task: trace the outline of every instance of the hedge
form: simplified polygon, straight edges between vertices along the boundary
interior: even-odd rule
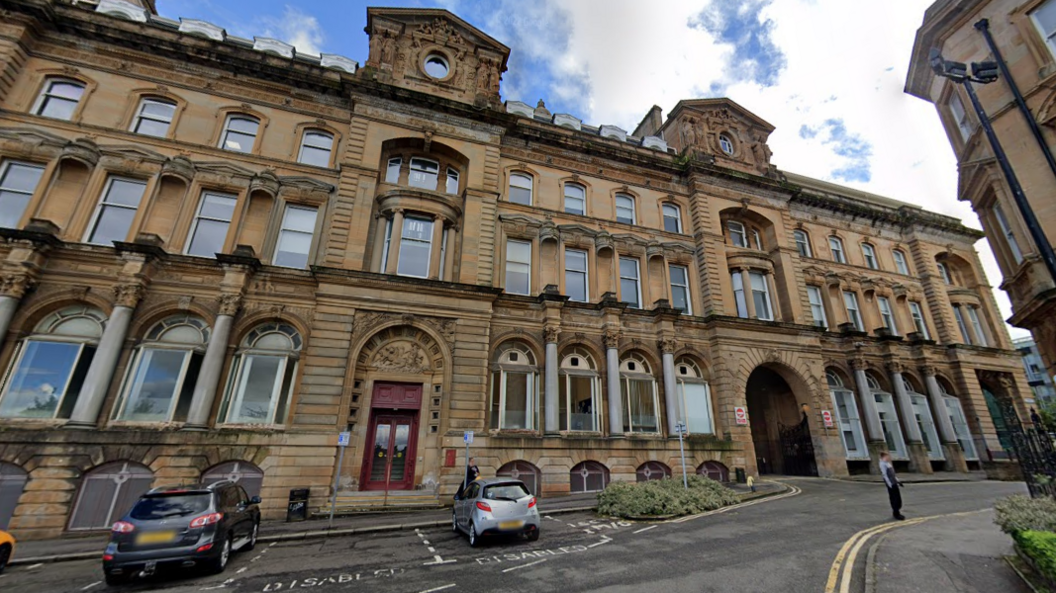
[[[1049,583],[1056,582],[1056,533],[1045,531],[1026,530],[1017,533],[1013,536],[1016,541],[1021,552],[1031,559],[1034,567]]]
[[[702,512],[737,503],[739,499],[734,492],[715,481],[698,475],[688,476],[688,490],[684,487],[681,477],[635,483],[627,482],[613,482],[598,497],[598,512],[603,515],[627,518],[658,517],[677,516]]]
[[[1051,497],[1032,498],[1024,495],[1015,495],[995,502],[995,509],[996,513],[995,521],[1004,532],[1014,537],[1017,533],[1027,531],[1043,531],[1056,532],[1056,500]]]

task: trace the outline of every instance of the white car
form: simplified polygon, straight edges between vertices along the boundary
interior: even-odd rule
[[[480,544],[480,537],[495,535],[523,535],[530,541],[536,541],[540,534],[540,518],[536,499],[529,491],[523,482],[506,478],[477,479],[468,485],[462,496],[456,496],[453,510],[452,527],[455,532],[461,531],[468,534],[470,545],[474,547]]]

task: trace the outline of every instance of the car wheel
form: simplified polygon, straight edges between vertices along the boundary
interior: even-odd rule
[[[476,532],[475,525],[471,522],[470,522],[468,531],[469,543],[471,547],[476,547],[480,544],[479,538]]]
[[[108,586],[116,586],[121,585],[129,581],[129,575],[125,574],[109,574],[108,572],[105,576],[105,581]]]
[[[243,551],[250,551],[254,549],[257,542],[259,530],[259,520],[254,523],[251,532],[249,542],[244,546]]]
[[[227,534],[224,538],[221,547],[220,553],[217,558],[213,561],[211,568],[214,573],[222,573],[226,568],[230,557],[232,546],[230,534]]]
[[[4,573],[3,572],[10,558],[11,552],[11,545],[5,544],[0,547],[0,573]]]
[[[526,537],[528,541],[533,542],[538,541],[540,534],[540,530],[537,528],[528,533]]]
[[[452,531],[456,533],[459,533],[459,529],[457,521],[457,516],[455,512],[453,510],[452,515]]]

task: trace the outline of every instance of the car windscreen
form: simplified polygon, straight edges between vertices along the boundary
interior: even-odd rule
[[[489,500],[502,500],[515,501],[530,495],[527,489],[523,484],[517,483],[505,483],[485,487],[482,498]]]
[[[155,520],[199,514],[207,510],[210,503],[210,495],[206,493],[175,493],[158,496],[151,496],[140,499],[133,508],[130,514],[131,518],[138,520]]]

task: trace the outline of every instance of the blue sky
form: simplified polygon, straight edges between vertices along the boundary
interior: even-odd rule
[[[446,8],[511,48],[509,71],[502,76],[502,98],[534,104],[542,98],[552,112],[570,113],[593,125],[612,124],[631,131],[654,103],[667,112],[681,99],[728,96],[776,127],[769,140],[774,163],[782,169],[892,197],[963,219],[968,226],[980,227],[969,206],[956,200],[956,162],[933,106],[902,92],[914,35],[931,0],[900,0],[894,3],[835,0],[569,0],[383,0],[370,5]],[[216,23],[235,35],[276,37],[296,45],[299,51],[337,53],[362,62],[367,58],[366,1],[348,0],[156,0],[162,16],[196,18]],[[977,244],[992,285],[1001,278],[986,241]],[[1011,314],[1006,295],[996,290],[1003,315]]]

